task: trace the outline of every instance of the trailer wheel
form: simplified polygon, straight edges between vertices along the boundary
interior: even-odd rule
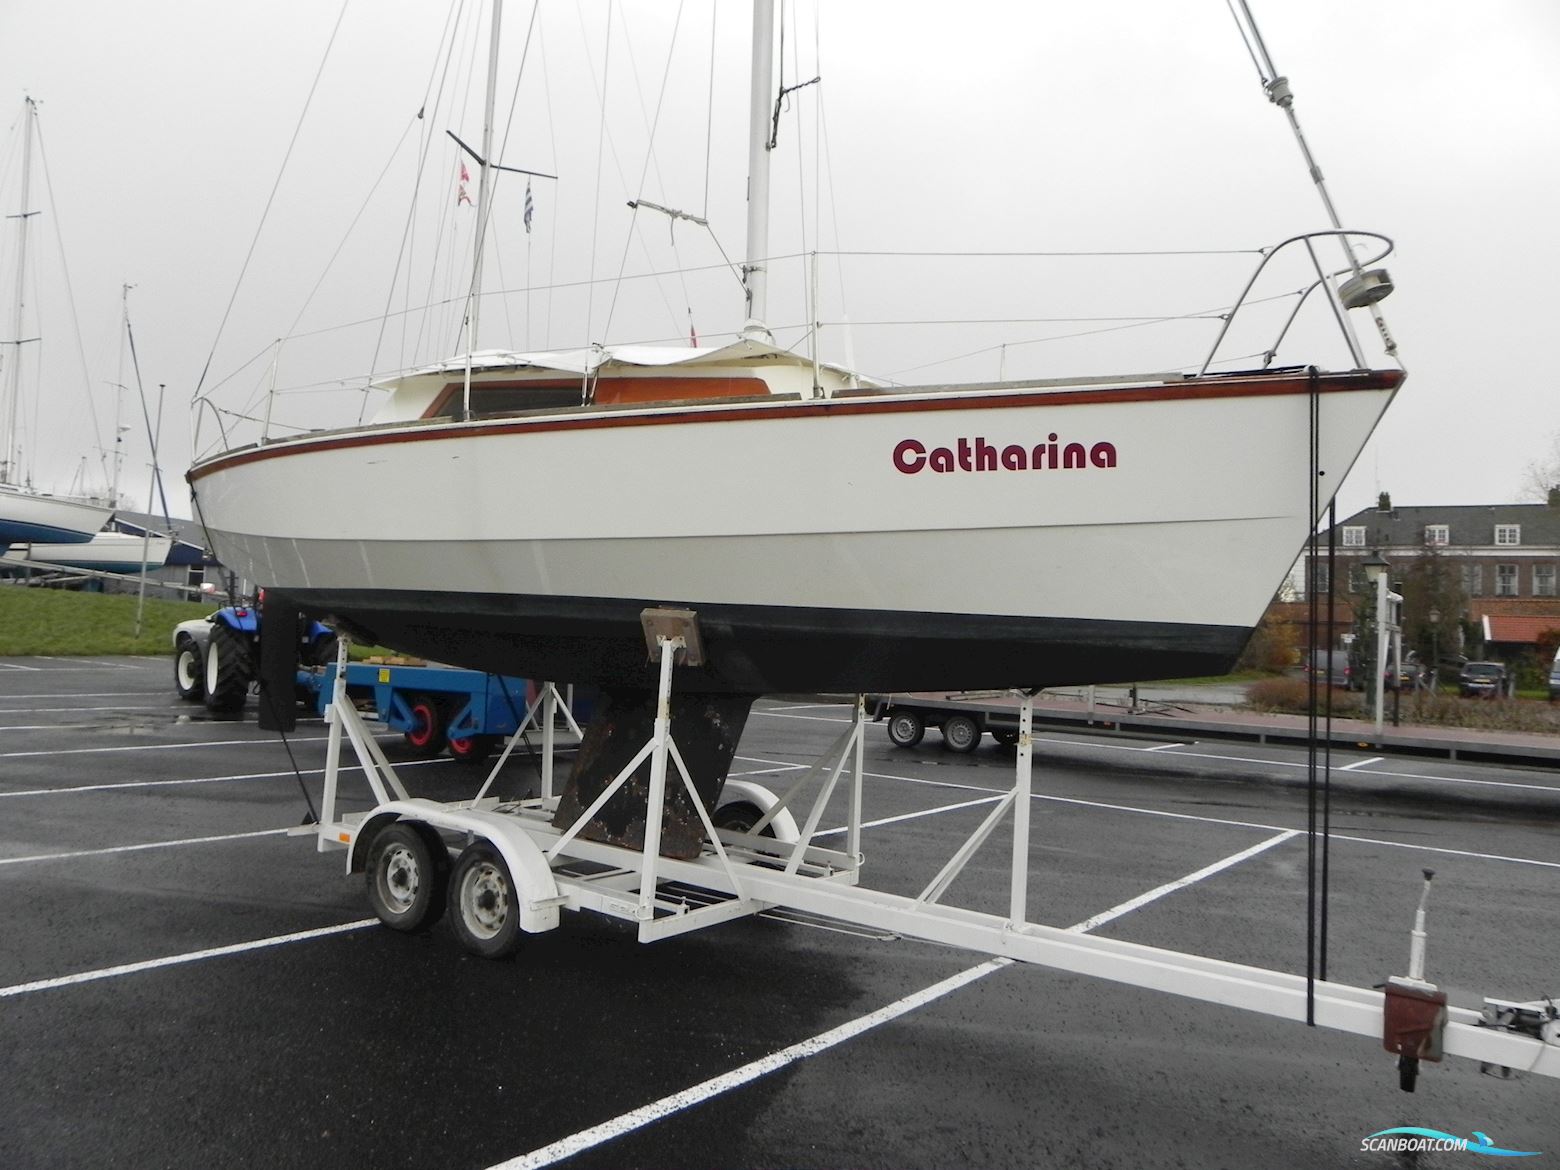
[[[891,742],[900,747],[913,748],[921,742],[925,732],[925,722],[918,713],[908,710],[894,710],[887,721],[887,731]]]
[[[975,751],[979,745],[982,733],[979,723],[971,716],[959,714],[947,717],[941,728],[945,746],[950,751],[961,754],[965,754]]]
[[[448,737],[447,744],[450,756],[459,762],[472,765],[481,764],[489,758],[502,737],[484,734],[476,734],[466,737]]]
[[[241,709],[247,696],[251,675],[249,648],[243,636],[221,622],[215,622],[212,627],[206,649],[205,664],[205,703],[208,709],[217,712],[233,712]]]
[[[991,733],[996,741],[1003,746],[1014,746],[1018,743],[1019,737],[1019,731],[1012,729],[994,729]]]
[[[736,832],[747,833],[762,819],[763,813],[756,805],[744,800],[738,800],[724,805],[717,809],[712,819],[716,829],[728,829]],[[760,836],[775,838],[775,832],[772,823],[765,826]]]
[[[413,725],[404,732],[404,738],[409,747],[419,756],[434,756],[445,747],[445,721],[443,712],[437,700],[425,694],[411,696],[407,704]]]
[[[186,638],[180,641],[176,649],[174,667],[176,691],[181,699],[188,701],[202,700],[204,693],[204,665],[201,660],[198,646],[193,640]]]
[[[452,930],[463,947],[471,953],[488,958],[507,957],[516,951],[520,943],[519,914],[514,885],[508,868],[500,854],[487,842],[479,841],[465,848],[456,864],[448,895]]]
[[[444,884],[447,861],[441,845],[436,853],[432,845],[416,827],[405,823],[396,823],[387,827],[376,836],[369,850],[365,872],[369,903],[382,924],[398,931],[413,932],[433,924],[445,910]]]

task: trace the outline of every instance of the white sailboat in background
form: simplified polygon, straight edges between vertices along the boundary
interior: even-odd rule
[[[749,322],[741,340],[717,348],[613,345],[535,354],[478,351],[474,282],[466,353],[387,382],[390,397],[371,425],[263,441],[201,458],[188,473],[196,510],[222,563],[381,644],[476,669],[629,687],[653,687],[639,620],[646,606],[679,605],[698,611],[706,663],[679,669],[681,692],[869,691],[1050,685],[1215,674],[1228,669],[1403,380],[1400,368],[1370,369],[1346,316],[1385,294],[1386,275],[1352,260],[1335,272],[1317,260],[1317,239],[1362,240],[1391,244],[1372,233],[1315,232],[1285,242],[1312,259],[1316,300],[1331,309],[1350,353],[1347,369],[1296,368],[1208,374],[1159,375],[884,388],[772,344],[765,326],[773,7],[755,3],[745,284]],[[494,83],[490,74],[477,224],[486,224]]]
[[[21,420],[21,375],[24,347],[40,339],[26,336],[25,296],[26,292],[28,235],[30,221],[37,212],[30,207],[32,151],[37,114],[36,102],[30,97],[24,99],[24,139],[17,220],[17,254],[11,336],[4,341],[6,368],[0,387],[0,546],[36,542],[54,544],[76,544],[89,542],[113,515],[113,501],[53,494],[35,489],[23,471]]]

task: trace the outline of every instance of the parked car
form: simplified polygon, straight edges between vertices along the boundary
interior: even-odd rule
[[[1350,663],[1349,651],[1344,650],[1312,650],[1302,669],[1305,674],[1325,674],[1328,685],[1355,689],[1357,685],[1353,668]]]
[[[1560,695],[1560,651],[1557,651],[1556,657],[1551,665],[1548,678],[1548,697],[1550,702],[1554,702]]]
[[[1416,651],[1409,651],[1404,655],[1396,674],[1390,661],[1384,673],[1384,685],[1387,690],[1412,690],[1429,683],[1429,668],[1420,662]]]
[[[1507,695],[1509,687],[1509,675],[1504,662],[1473,661],[1465,664],[1459,675],[1459,691],[1462,696],[1493,698]]]

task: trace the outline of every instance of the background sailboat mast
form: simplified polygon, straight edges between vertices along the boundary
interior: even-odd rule
[[[469,417],[471,410],[471,355],[477,342],[480,313],[485,232],[491,204],[492,165],[491,161],[502,9],[502,0],[493,0],[482,139],[476,214],[475,251],[468,314],[467,358],[463,394],[463,412]]]
[[[13,347],[7,398],[0,437],[0,483],[15,483],[21,481],[17,464],[17,426],[20,392],[21,347],[23,343],[24,306],[28,230],[28,220],[35,212],[29,209],[31,161],[34,123],[36,116],[36,102],[29,96],[23,99],[25,104],[24,149],[21,173],[21,203],[18,215],[18,245],[16,270],[13,333],[10,343]]]
[[[742,334],[746,338],[768,342],[772,339],[767,324],[767,273],[770,169],[768,144],[772,97],[774,18],[773,0],[754,0],[750,102],[748,203],[746,261],[743,266],[747,305],[747,320]]]

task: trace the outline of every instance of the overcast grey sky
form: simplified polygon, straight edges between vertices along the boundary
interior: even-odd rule
[[[163,462],[177,476],[191,459],[187,402],[200,381],[231,410],[253,405],[269,380],[271,340],[289,337],[276,368],[279,421],[331,426],[357,417],[366,379],[455,351],[472,213],[457,202],[458,160],[444,129],[478,140],[482,5],[353,0],[325,57],[340,8],[334,1],[207,4],[13,1],[0,7],[1,128],[16,122],[24,93],[39,100],[53,202],[35,175],[34,302],[46,340],[36,470],[41,484],[65,488],[90,428],[53,234],[68,258],[91,385],[106,438],[119,357],[119,288],[128,281],[143,379],[169,386]],[[1281,113],[1267,102],[1223,0],[1122,0],[1116,4],[835,2],[786,4],[785,81],[825,79],[792,98],[776,151],[774,257],[821,252],[1216,252],[1200,256],[826,258],[820,266],[823,356],[908,382],[1176,369],[1201,360],[1216,325],[1207,319],[1121,329],[1122,319],[1177,316],[1229,304],[1265,245],[1327,224]],[[1346,223],[1393,237],[1396,293],[1384,306],[1411,377],[1339,499],[1346,513],[1388,489],[1400,504],[1504,502],[1519,497],[1528,463],[1552,454],[1560,407],[1547,359],[1560,265],[1560,9],[1549,0],[1496,0],[1480,6],[1419,0],[1254,0],[1253,7]],[[520,71],[532,5],[510,0],[499,102],[506,162],[560,176],[533,182],[534,231],[522,229],[523,180],[501,180],[487,284],[482,346],[566,347],[592,340],[719,339],[741,325],[740,292],[723,259],[742,256],[748,4],[544,0]],[[802,338],[805,261],[777,258],[770,316],[784,345]],[[322,57],[326,67],[242,284],[239,274]],[[1305,328],[1279,361],[1347,364],[1332,335]],[[625,207],[636,195],[710,217],[712,232]],[[145,441],[135,434],[125,486],[145,500]],[[1225,352],[1236,358],[1265,348],[1270,322],[1258,321]],[[707,271],[617,284],[614,277],[680,266]],[[15,212],[16,158],[2,157],[6,214]],[[0,275],[5,333],[10,334],[10,268]],[[1289,268],[1267,292],[1300,287],[1301,270]],[[14,260],[14,221],[6,221],[2,258]],[[423,141],[422,191],[409,214]],[[453,10],[456,50],[443,70]]]

